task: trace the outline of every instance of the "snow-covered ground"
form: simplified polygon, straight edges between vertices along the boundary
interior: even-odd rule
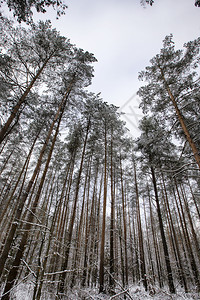
[[[116,300],[125,299],[130,300],[128,299],[137,300],[148,300],[152,299],[159,300],[176,300],[174,299],[181,300],[200,300],[200,294],[191,291],[190,293],[186,294],[182,291],[177,289],[176,295],[172,295],[165,289],[154,288],[151,293],[144,291],[143,287],[139,286],[131,286],[127,292],[127,293],[120,289],[116,291],[116,295],[111,296],[104,294],[99,294],[96,288],[92,289],[86,288],[88,289],[74,288],[71,292],[70,290],[64,299],[69,300],[110,300],[114,299]],[[30,284],[20,284],[17,288],[13,290],[12,300],[32,300],[32,296],[33,286]],[[55,294],[47,292],[42,296],[41,300],[55,300]],[[124,296],[126,295],[126,299]]]

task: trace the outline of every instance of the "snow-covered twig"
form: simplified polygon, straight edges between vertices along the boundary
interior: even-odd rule
[[[89,292],[85,290],[84,292],[92,299],[95,300],[95,299]]]
[[[105,268],[105,269],[110,276],[111,276],[118,286],[122,289],[124,293],[126,293],[128,297],[132,300],[134,300],[126,289],[119,283],[109,271]]]
[[[109,300],[113,299],[127,292],[127,290],[123,291],[117,294],[110,297]]]
[[[60,271],[52,273],[44,273],[44,276],[49,276],[59,274],[65,273],[69,273],[77,271],[81,271],[84,269],[74,269],[72,270],[68,270]]]
[[[166,291],[164,290],[161,291],[168,296],[172,299],[173,299],[173,296]]]
[[[165,169],[161,169],[161,171],[169,173],[173,173],[180,172],[182,169],[191,165],[196,165],[196,163],[188,163],[183,165],[177,169],[170,170],[168,169],[169,170]]]
[[[26,206],[25,207],[33,216],[34,214],[34,216],[38,221],[38,222],[42,224],[41,220],[40,220],[36,214],[30,209]]]
[[[37,277],[35,273],[29,266],[26,262],[26,261],[22,259],[22,261],[31,273],[31,275],[32,273],[35,278]]]
[[[47,229],[49,232],[50,230],[50,229],[44,225],[39,224],[35,223],[33,223],[21,220],[17,220],[19,221],[26,224],[32,224],[30,225],[41,227]]]
[[[14,286],[8,291],[5,293],[0,296],[2,297],[6,295],[11,292],[13,291],[11,290],[13,290],[18,286],[29,277],[32,273],[30,273],[26,276]]]

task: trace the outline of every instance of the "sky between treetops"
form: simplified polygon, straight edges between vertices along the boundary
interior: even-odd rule
[[[56,11],[50,10],[45,14],[36,14],[34,20],[43,19],[51,19],[53,25],[62,35],[67,37],[77,46],[94,54],[98,61],[94,65],[95,71],[92,85],[88,89],[93,92],[100,93],[104,101],[119,106],[119,111],[125,112],[124,121],[125,119],[131,135],[135,137],[139,134],[139,130],[137,129],[138,121],[142,114],[138,109],[139,102],[139,98],[135,95],[139,87],[145,83],[138,81],[138,73],[148,65],[151,58],[159,52],[162,46],[162,42],[166,35],[172,33],[174,37],[174,41],[177,48],[182,48],[183,44],[198,37],[200,32],[200,8],[194,7],[194,0],[156,0],[152,7],[148,5],[144,9],[140,4],[140,0],[103,0],[99,1],[89,0],[64,0],[68,7],[65,15],[56,20]]]

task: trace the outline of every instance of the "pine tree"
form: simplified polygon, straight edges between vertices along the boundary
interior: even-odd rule
[[[195,142],[195,136],[187,121],[188,109],[191,105],[191,100],[194,106],[196,102],[197,92],[197,87],[199,83],[199,78],[196,70],[199,64],[199,51],[200,39],[195,40],[184,45],[186,50],[175,50],[175,45],[172,39],[172,35],[165,37],[163,43],[163,47],[160,52],[160,53],[151,59],[151,65],[145,68],[147,69],[139,74],[139,78],[147,80],[149,83],[145,86],[139,89],[138,93],[142,99],[141,106],[146,114],[149,110],[158,115],[163,123],[164,120],[166,126],[169,124],[174,127],[174,122],[178,120],[182,130],[198,165],[200,168],[200,157],[198,151],[199,142]],[[179,135],[180,129],[177,129]],[[197,123],[198,124],[197,118],[195,118]],[[193,119],[195,117],[193,113]]]

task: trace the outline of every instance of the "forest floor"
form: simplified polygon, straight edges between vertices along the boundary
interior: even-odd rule
[[[69,300],[120,300],[124,299],[131,300],[163,300],[200,300],[200,294],[194,292],[186,293],[179,289],[177,289],[176,295],[172,295],[165,289],[153,288],[151,292],[147,292],[140,286],[130,286],[127,293],[122,291],[123,290],[116,291],[116,294],[112,296],[105,294],[99,294],[97,289],[92,289],[86,288],[88,289],[75,288],[68,293],[64,299]],[[32,300],[32,296],[33,286],[25,284],[21,284],[15,289],[15,293],[13,290],[13,295],[12,300]],[[48,292],[42,296],[42,300],[55,300],[55,293],[52,292],[52,295]]]

